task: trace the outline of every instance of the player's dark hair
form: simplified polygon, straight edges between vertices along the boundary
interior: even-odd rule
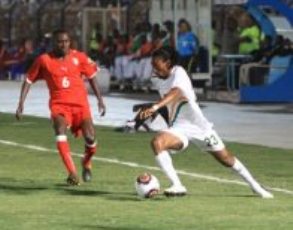
[[[69,32],[66,30],[62,28],[59,28],[55,30],[52,32],[52,36],[54,40],[59,34],[68,34],[69,37]]]
[[[178,23],[178,26],[182,25],[180,24],[185,24],[187,26],[187,30],[190,31],[192,30],[190,23],[185,19],[183,18],[181,18]]]
[[[162,59],[164,61],[170,61],[170,66],[173,67],[177,62],[177,53],[175,49],[171,47],[163,47],[158,49],[153,52],[152,57],[153,59],[158,58]]]

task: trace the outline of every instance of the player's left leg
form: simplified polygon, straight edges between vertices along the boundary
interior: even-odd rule
[[[273,194],[272,194],[263,188],[253,177],[246,167],[234,156],[225,148],[219,151],[211,152],[214,157],[223,165],[231,168],[245,180],[249,185],[254,192],[263,198],[273,198]]]
[[[84,119],[81,125],[83,135],[85,142],[85,147],[84,156],[82,160],[82,169],[83,167],[82,173],[82,177],[84,182],[87,182],[91,180],[92,176],[91,170],[92,166],[92,162],[91,161],[92,157],[96,152],[97,146],[94,126],[91,118],[86,118],[88,119]]]
[[[215,131],[212,130],[209,134],[205,139],[206,149],[209,152],[214,156],[216,160],[225,166],[231,168],[246,181],[253,191],[263,198],[273,198],[273,195],[269,192],[264,189],[253,177],[246,167],[231,153],[227,150],[222,141]]]

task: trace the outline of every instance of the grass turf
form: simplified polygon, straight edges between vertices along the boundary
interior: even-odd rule
[[[65,185],[64,180],[66,176],[64,168],[56,152],[52,129],[47,119],[31,117],[25,117],[23,121],[17,123],[11,114],[0,113],[0,140],[5,140],[25,145],[33,145],[55,150],[44,152],[19,146],[14,146],[0,143],[0,229],[63,229],[152,230],[176,229],[180,230],[189,229],[235,229],[239,230],[250,229],[273,229],[292,229],[293,223],[293,208],[292,195],[288,195],[281,192],[275,192],[275,200],[265,200],[255,197],[248,187],[232,184],[227,184],[186,176],[180,176],[189,191],[189,195],[181,198],[167,198],[161,195],[149,200],[139,199],[134,193],[134,180],[137,175],[146,170],[142,168],[128,167],[123,165],[94,161],[94,177],[92,182],[76,187],[69,187]],[[245,163],[259,181],[268,186],[293,190],[292,171],[293,156],[292,151],[258,146],[233,143],[227,143],[228,147]],[[124,134],[116,132],[111,128],[96,127],[100,147],[98,156],[101,157],[133,162],[145,165],[156,166],[149,145],[153,133]],[[186,152],[173,156],[175,168],[191,172],[205,174],[234,180],[239,178],[216,162],[207,154],[202,153],[194,147],[190,147]],[[83,140],[70,138],[71,147],[74,152],[83,153]],[[168,186],[168,182],[160,171],[149,171],[158,177],[163,188]],[[76,163],[79,167],[80,158],[74,157]]]

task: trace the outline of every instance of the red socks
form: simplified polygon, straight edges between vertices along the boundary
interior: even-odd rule
[[[96,142],[94,142],[94,143],[90,145],[91,144],[86,144],[85,146],[85,150],[84,157],[82,161],[82,163],[83,167],[88,168],[90,169],[91,167],[91,159],[94,154],[95,154],[97,146],[96,148]]]
[[[65,135],[60,135],[56,136],[56,142],[57,148],[61,157],[66,168],[68,173],[71,174],[76,174],[76,170],[75,165],[72,159],[71,153],[70,152],[70,148],[67,140],[67,136]]]

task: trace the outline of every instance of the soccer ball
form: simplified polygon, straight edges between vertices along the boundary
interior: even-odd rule
[[[136,178],[135,184],[135,188],[138,195],[143,198],[151,198],[158,194],[160,189],[160,187],[159,180],[153,175],[149,173],[143,173]]]

